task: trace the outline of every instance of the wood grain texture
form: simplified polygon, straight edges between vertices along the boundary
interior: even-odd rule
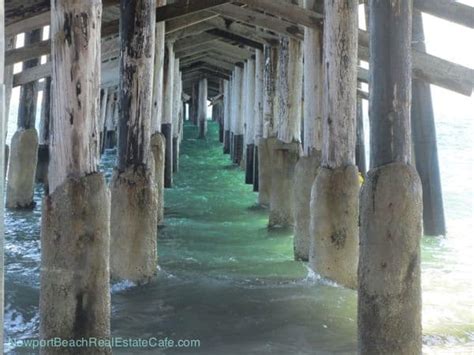
[[[155,0],[121,0],[121,48],[119,101],[120,107],[118,150],[118,161],[117,166],[120,171],[132,166],[147,165],[150,145],[153,81],[154,54],[155,20]]]
[[[325,6],[323,63],[325,72],[324,85],[323,145],[322,150],[322,165],[331,168],[342,167],[355,164],[356,118],[357,63],[358,0],[325,0]]]
[[[102,8],[100,0],[91,0],[86,3],[77,1],[58,0],[52,2],[52,21],[51,25],[52,51],[52,107],[51,144],[50,148],[51,158],[49,169],[50,194],[69,177],[79,178],[97,171],[99,142],[98,128],[100,77],[100,33]]]

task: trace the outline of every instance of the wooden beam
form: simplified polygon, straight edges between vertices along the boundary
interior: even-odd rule
[[[207,70],[229,76],[232,74],[232,70],[228,70],[205,62],[196,62],[191,64],[186,67],[181,68],[182,72],[192,72],[198,70]]]
[[[233,33],[219,29],[213,29],[206,31],[206,32],[215,36],[217,36],[230,41],[236,42],[243,45],[251,47],[257,49],[263,50],[263,44]]]
[[[174,2],[174,3],[159,7],[156,10],[156,22],[164,21],[172,19],[176,19],[183,16],[205,10],[210,9],[217,6],[231,2],[231,0],[202,0],[196,1],[182,0],[178,0]]]
[[[466,26],[470,28],[474,28],[474,7],[464,4],[450,0],[414,0],[414,6],[419,10],[426,13],[443,19],[460,25]]]
[[[470,96],[474,87],[474,70],[448,61],[420,51],[412,48],[412,68],[414,77],[427,82],[467,96]],[[359,30],[359,51],[358,49],[359,59],[369,61],[369,35],[367,31]]]
[[[219,15],[209,11],[200,11],[200,12],[189,14],[176,19],[166,21],[166,33],[169,34],[176,32],[176,31],[185,30],[189,27],[218,17]]]
[[[203,52],[210,50],[217,50],[221,52],[227,53],[234,56],[240,60],[249,58],[253,54],[251,50],[245,49],[217,40],[189,50],[175,53],[179,57],[188,56],[196,53]]]
[[[29,82],[38,80],[47,77],[51,76],[52,70],[51,65],[51,61],[46,63],[18,73],[14,75],[13,80],[13,87],[23,85]],[[104,63],[103,62],[101,67],[102,73],[101,79],[103,83],[111,82],[111,78],[116,78],[118,83],[118,71],[119,59],[115,59],[115,60]]]
[[[239,21],[252,25],[256,25],[286,36],[300,40],[303,40],[303,30],[298,26],[290,22],[274,17],[269,16],[263,13],[254,11],[241,7],[230,4],[226,4],[211,10],[226,18],[230,18]]]
[[[282,0],[239,0],[243,3],[249,6],[249,7],[267,12],[279,17],[286,19],[291,22],[313,28],[321,26],[324,16],[320,13],[307,9],[301,7],[290,2]]]
[[[259,31],[253,26],[229,20],[219,16],[219,17],[207,21],[215,26],[213,27],[226,31],[231,32],[235,34],[252,40],[264,44],[268,44],[273,45],[277,44],[279,40],[279,36],[271,33],[267,31]]]
[[[203,62],[228,71],[232,71],[234,69],[235,65],[231,63],[224,61],[216,59],[207,55],[203,55],[203,56],[196,58],[192,60],[181,63],[181,68],[185,68],[197,62]]]
[[[166,32],[166,40],[175,42],[186,38],[191,37],[216,27],[209,20],[201,22],[195,23],[184,28],[170,32]]]
[[[189,49],[211,42],[215,41],[219,38],[215,35],[204,32],[196,35],[192,36],[186,38],[175,42],[174,44],[174,48],[175,52],[183,52]]]

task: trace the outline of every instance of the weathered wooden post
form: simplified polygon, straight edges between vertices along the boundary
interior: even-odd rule
[[[263,136],[263,99],[264,77],[264,58],[263,51],[259,49],[256,49],[255,70],[255,89],[254,112],[255,121],[254,128],[254,164],[253,168],[254,172],[253,181],[253,190],[257,193],[259,190],[259,163],[258,159],[259,155],[258,150],[258,145],[260,140]]]
[[[208,85],[207,78],[202,78],[199,82],[199,88],[198,111],[198,138],[203,139],[206,137],[207,131],[207,97]]]
[[[109,240],[110,195],[103,175],[98,172],[98,160],[99,140],[97,123],[99,118],[101,19],[102,8],[100,0],[80,1],[56,0],[51,3],[52,77],[52,129],[50,140],[49,193],[44,197],[42,215],[41,238],[40,323],[40,339],[50,339],[56,337],[64,339],[110,338]],[[48,347],[40,349],[42,354],[111,354],[111,348],[60,348]]]
[[[112,203],[111,216],[111,275],[113,279],[124,279],[139,283],[146,282],[157,273],[157,195],[149,160],[153,160],[150,149],[153,78],[150,74],[153,70],[154,60],[155,0],[121,0],[121,19],[120,23],[121,45],[120,78],[120,110],[118,152],[117,166],[114,172],[111,184]]]
[[[434,236],[446,234],[446,228],[443,203],[440,172],[438,158],[436,132],[430,85],[423,81],[417,79],[413,79],[412,86],[412,94],[411,119],[413,134],[413,139],[416,168],[420,177],[423,189],[423,226],[424,234]],[[421,52],[426,52],[423,27],[421,12],[415,11],[413,15],[413,47]]]
[[[6,91],[4,66],[5,62],[5,33],[4,10],[4,1],[0,0],[0,147],[4,150],[0,152],[0,169],[5,169],[5,136],[7,117],[5,116],[6,112]],[[3,332],[4,316],[4,207],[3,203],[0,203],[0,323],[2,326],[0,330],[0,353],[3,353],[4,336]],[[4,183],[5,173],[0,170],[0,201],[4,201]]]
[[[157,199],[157,224],[162,224],[164,219],[164,177],[165,155],[165,150],[166,140],[164,136],[161,132],[161,126],[163,110],[163,103],[164,95],[163,86],[165,43],[165,21],[156,22],[155,29],[155,50],[153,84],[153,99],[151,125],[151,130],[152,134],[150,140],[150,144],[154,159],[154,180],[156,185]],[[158,0],[156,6],[166,6],[166,0]]]
[[[271,179],[269,227],[280,226],[290,226],[294,224],[294,197],[292,191],[294,179],[295,166],[298,160],[300,153],[302,107],[301,107],[303,87],[303,56],[302,43],[298,40],[281,37],[279,49],[279,64],[277,84],[278,110],[278,139],[271,152]]]
[[[8,134],[8,126],[10,107],[13,85],[13,74],[14,64],[10,65],[4,66],[4,78],[3,82],[5,86],[5,94],[4,105],[5,109],[4,114],[5,119],[4,123],[5,127],[4,132],[4,137],[6,138]],[[4,177],[6,177],[8,164],[10,147],[5,142],[4,161]],[[5,38],[5,42],[4,46],[5,50],[13,49],[15,45],[16,41],[16,36],[12,36],[9,38]]]
[[[167,42],[165,49],[164,69],[163,92],[163,101],[161,131],[165,138],[165,152],[164,175],[164,184],[165,188],[171,188],[173,185],[173,109],[174,74],[175,57],[174,50],[174,42]]]
[[[324,78],[323,115],[322,126],[323,131],[322,162],[312,188],[311,199],[311,216],[310,229],[311,241],[309,258],[311,267],[322,276],[333,280],[345,286],[353,288],[357,288],[358,234],[359,182],[358,171],[355,164],[356,115],[358,16],[358,0],[340,0],[334,1],[326,0],[324,4],[325,8],[323,54]]]
[[[358,307],[359,353],[422,354],[420,254],[421,220],[422,216],[422,186],[415,168],[410,166],[411,152],[410,104],[411,98],[411,60],[412,0],[387,1],[370,0],[370,67],[372,72],[370,76],[371,158],[371,169],[368,174],[361,193],[361,216]]]
[[[264,45],[264,65],[263,120],[263,130],[262,137],[258,143],[258,157],[259,185],[258,204],[262,206],[269,206],[272,181],[272,155],[273,147],[276,142],[276,130],[277,124],[275,118],[278,112],[276,90],[276,83],[278,59],[278,46],[274,46]]]
[[[109,102],[107,109],[105,128],[106,133],[105,138],[105,148],[110,149],[116,147],[117,137],[116,125],[115,118],[118,112],[118,103],[117,92],[110,93]]]
[[[109,88],[105,88],[101,90],[100,109],[100,113],[98,125],[99,134],[100,138],[99,152],[99,156],[100,158],[104,151],[105,129],[105,122],[107,113],[108,97],[108,92]]]
[[[199,86],[199,82],[194,82],[192,85],[191,93],[190,112],[190,118],[192,122],[194,125],[198,125],[198,112]]]
[[[179,160],[179,146],[180,124],[180,117],[182,105],[181,96],[181,86],[180,63],[180,59],[176,57],[174,67],[173,90],[173,124],[172,122],[173,130],[173,143],[172,141],[173,149],[173,165],[172,163],[173,173],[178,172]]]
[[[248,73],[248,66],[247,61],[244,61],[242,76],[241,100],[241,112],[240,110],[242,125],[242,130],[243,134],[242,143],[242,156],[238,164],[245,172],[245,165],[247,152],[245,146],[246,148],[246,134],[245,136],[246,129],[247,99],[248,93],[247,89]]]
[[[356,165],[358,168],[360,174],[365,177],[367,169],[366,159],[364,130],[363,113],[362,98],[358,97],[357,99],[356,114],[356,152],[355,150],[356,158]]]
[[[304,49],[304,126],[303,153],[295,166],[295,179],[293,193],[295,206],[294,247],[294,254],[295,260],[309,261],[310,237],[310,224],[311,216],[310,209],[311,191],[321,160],[322,138],[323,96],[323,68],[322,57],[323,53],[322,28],[313,28],[305,27]],[[305,7],[314,11],[322,1],[306,0]]]
[[[233,80],[232,105],[232,153],[233,163],[240,165],[241,161],[243,157],[244,124],[242,112],[242,100],[243,78],[243,70],[240,66],[236,66],[235,68]]]
[[[231,115],[231,108],[232,104],[231,103],[232,81],[227,79],[224,83],[224,127],[223,150],[223,154],[230,154],[230,137]]]
[[[6,198],[6,207],[14,209],[32,208],[35,206],[33,199],[38,150],[38,134],[35,127],[37,92],[37,81],[33,81],[21,86],[18,114],[18,129],[13,136],[11,141]],[[25,45],[29,45],[41,40],[41,30],[37,29],[25,34]],[[23,62],[23,70],[38,66],[39,60],[36,58]]]
[[[254,145],[255,131],[255,115],[254,111],[255,107],[255,60],[249,59],[247,62],[246,90],[245,119],[245,142],[246,146],[245,175],[245,183],[253,185],[254,179],[254,151],[255,143]]]
[[[36,182],[42,183],[47,186],[47,182],[49,159],[49,138],[50,116],[50,103],[51,77],[49,77],[44,79],[44,84],[42,100],[40,121],[38,139],[39,143],[38,148],[38,154],[36,172]]]

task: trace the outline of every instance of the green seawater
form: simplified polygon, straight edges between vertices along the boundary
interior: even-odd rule
[[[186,123],[181,151],[179,172],[175,175],[174,187],[165,192],[165,225],[158,230],[159,271],[157,278],[147,285],[138,286],[123,282],[112,286],[112,332],[114,337],[188,339],[199,339],[200,346],[195,348],[149,349],[115,349],[113,353],[124,354],[155,353],[170,354],[180,353],[209,355],[258,354],[356,354],[357,341],[356,316],[357,293],[321,279],[307,268],[306,263],[293,261],[293,238],[291,229],[267,229],[267,211],[256,206],[256,195],[250,185],[244,185],[244,171],[230,163],[228,155],[223,155],[216,124],[209,122],[208,140],[198,140],[196,127]],[[428,354],[472,353],[474,341],[474,322],[472,288],[472,262],[471,245],[462,235],[450,238],[423,238],[422,249],[424,352]],[[7,212],[6,260],[6,336],[18,338],[36,337],[38,333],[39,243],[40,205],[32,212]],[[115,159],[115,151],[108,151],[103,160],[104,171],[109,178]],[[23,353],[7,343],[9,353]],[[40,204],[41,188],[37,189],[36,199]]]

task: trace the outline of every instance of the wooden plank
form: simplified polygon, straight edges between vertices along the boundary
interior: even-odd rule
[[[227,31],[263,44],[268,44],[273,45],[277,44],[279,40],[279,36],[271,33],[267,31],[258,31],[255,27],[250,25],[228,20],[221,17],[217,17],[207,21],[211,24],[216,28]]]
[[[264,11],[272,14],[275,16],[283,18],[296,24],[298,24],[313,28],[322,26],[322,23],[324,16],[320,13],[307,9],[305,9],[297,5],[287,1],[281,0],[240,0],[240,2],[244,3],[252,8]]]
[[[183,52],[189,49],[194,48],[213,41],[215,41],[219,38],[215,35],[204,32],[196,35],[192,36],[186,38],[175,42],[174,45],[175,52]]]
[[[414,0],[414,6],[419,10],[426,13],[443,19],[448,21],[472,28],[474,28],[474,7],[461,3],[450,0]]]
[[[227,53],[234,56],[240,60],[249,58],[253,53],[252,51],[234,46],[230,44],[224,42],[217,40],[189,50],[176,53],[178,57],[188,56],[197,53],[204,52],[210,50],[217,50],[217,51]]]
[[[286,36],[300,40],[303,40],[303,30],[298,26],[290,22],[266,15],[266,14],[254,11],[230,4],[226,4],[211,10],[226,18],[230,18],[239,21],[252,25],[256,25]]]
[[[174,2],[174,3],[159,7],[156,10],[156,22],[163,21],[172,19],[176,19],[183,16],[215,7],[223,4],[230,3],[232,0],[202,0],[196,1],[182,0],[178,0]]]
[[[170,32],[168,31],[166,34],[166,40],[175,42],[189,37],[195,36],[206,31],[216,27],[208,20],[206,21],[196,23],[184,28]]]
[[[190,61],[183,62],[181,66],[182,70],[187,67],[194,64],[195,63],[200,62],[212,65],[213,66],[223,69],[227,71],[231,71],[233,70],[235,66],[234,64],[205,55],[194,59]]]
[[[166,21],[166,33],[169,34],[182,30],[194,25],[213,19],[218,17],[219,15],[209,11],[201,11],[196,13],[188,14],[179,18]]]
[[[226,31],[219,29],[214,29],[206,31],[208,33],[234,42],[257,49],[263,50],[263,44],[252,40],[247,38],[233,33],[228,31]]]
[[[474,87],[474,70],[448,61],[420,51],[412,48],[412,68],[414,77],[427,82],[467,96],[470,96]],[[369,37],[368,32],[359,29],[359,48],[358,52],[360,60],[369,61]]]
[[[43,55],[50,54],[51,50],[51,40],[45,40],[25,45],[24,47],[8,50],[5,54],[5,65],[10,65],[27,60],[34,58],[37,58]]]

